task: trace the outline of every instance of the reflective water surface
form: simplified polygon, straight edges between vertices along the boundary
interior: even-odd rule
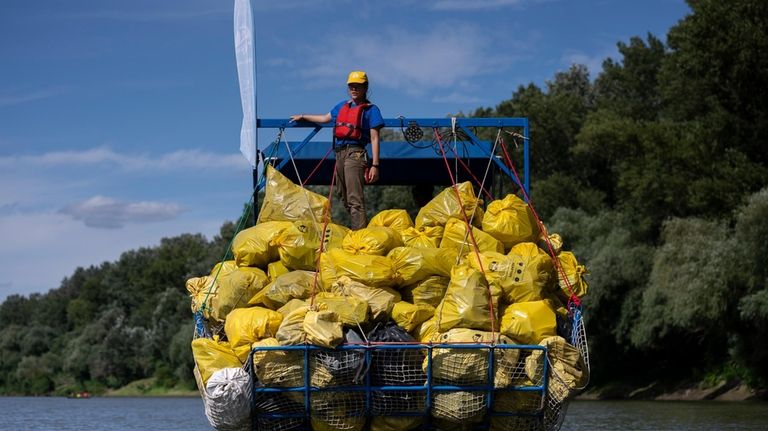
[[[198,398],[99,398],[83,399],[15,397],[0,397],[0,430],[165,430],[194,431],[211,429],[204,415],[202,401]],[[768,403],[731,402],[660,402],[611,401],[577,401],[570,404],[562,431],[654,430],[705,431],[768,431]]]
[[[724,431],[728,430],[751,431],[768,431],[768,402],[722,402],[626,401],[574,401],[570,405],[561,431],[587,431],[618,430],[647,431],[668,430],[693,431]]]

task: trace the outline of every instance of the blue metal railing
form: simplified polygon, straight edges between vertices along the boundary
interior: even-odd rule
[[[418,127],[427,128],[454,128],[461,131],[478,150],[493,161],[498,169],[514,181],[516,181],[513,174],[500,158],[494,157],[491,151],[492,147],[488,142],[480,140],[470,128],[515,128],[523,132],[514,134],[522,138],[523,154],[523,176],[521,185],[530,196],[530,177],[529,164],[530,160],[529,137],[530,130],[527,118],[512,117],[512,118],[394,118],[384,119],[384,128],[393,128],[398,129],[409,123],[415,123]],[[299,153],[323,128],[333,128],[333,123],[318,124],[306,121],[292,122],[287,119],[257,119],[257,129],[311,129],[306,137],[300,142],[292,146],[292,152]],[[264,180],[260,180],[254,186],[255,191],[260,191],[264,186]],[[279,170],[289,161],[284,159],[275,167]]]

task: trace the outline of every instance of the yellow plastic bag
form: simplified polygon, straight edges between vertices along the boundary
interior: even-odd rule
[[[589,378],[589,371],[578,349],[559,336],[552,336],[542,340],[540,344],[547,347],[550,364],[547,389],[547,396],[556,402],[563,402],[576,390],[582,388],[587,382]],[[535,350],[526,358],[525,371],[530,380],[535,382],[543,381],[543,366],[544,356],[543,351]]]
[[[474,226],[482,227],[483,211],[482,209],[483,203],[482,199],[477,198],[470,182],[464,182],[456,185],[456,190],[452,187],[445,188],[419,211],[415,221],[415,227],[418,228],[428,226],[444,226],[451,217],[463,219],[465,213],[467,219],[472,218],[473,212],[475,215],[472,222]],[[459,197],[457,198],[457,190]]]
[[[309,305],[307,301],[302,299],[292,299],[284,305],[276,310],[279,313],[283,316],[286,316],[295,310],[301,307]]]
[[[473,268],[485,274],[486,280],[490,283],[500,283],[504,280],[514,275],[518,269],[520,259],[515,259],[515,257],[496,252],[487,251],[480,253],[470,253],[465,256],[465,261]]]
[[[463,255],[475,252],[475,248],[472,240],[473,236],[479,251],[482,252],[488,251],[501,253],[505,250],[502,243],[492,236],[472,226],[472,236],[468,235],[466,224],[463,220],[452,218],[447,221],[442,239],[440,243],[440,248],[447,248],[454,249]]]
[[[317,256],[322,240],[324,252],[336,248],[340,248],[343,240],[350,229],[329,222],[324,231],[321,223],[317,227],[310,221],[297,221],[293,226],[286,229],[274,241],[278,249],[280,260],[286,268],[293,270],[316,270],[318,261]],[[320,235],[322,230],[325,234]]]
[[[258,223],[269,221],[283,221],[314,220],[322,222],[329,209],[329,202],[327,198],[296,185],[269,164],[266,173],[266,181],[264,202],[259,213]]]
[[[267,274],[270,281],[274,281],[281,275],[291,271],[283,265],[282,261],[276,261],[268,264],[267,267]]]
[[[338,346],[343,340],[343,331],[342,324],[337,314],[331,311],[318,311],[308,310],[305,316],[303,324],[303,330],[306,335],[306,341],[311,344],[324,347],[331,348]]]
[[[365,398],[363,392],[348,392],[335,391],[331,392],[316,392],[312,394],[311,403],[311,429],[314,431],[360,431],[364,428],[366,420],[364,412],[365,402]]]
[[[395,303],[392,313],[392,319],[402,328],[407,332],[411,332],[420,324],[434,316],[435,308],[426,304],[413,304],[403,301]]]
[[[263,350],[255,350],[253,356],[254,372],[260,383],[267,387],[299,387],[304,386],[304,363],[303,352],[299,351]],[[274,338],[267,338],[252,344],[252,348],[256,349],[259,347],[275,347],[281,344]],[[299,394],[295,397],[291,397],[290,393],[286,393],[286,396],[293,398],[297,401],[303,401],[303,394]]]
[[[391,250],[387,256],[391,259],[398,277],[398,281],[400,285],[409,285],[417,283],[429,277],[434,275],[450,277],[450,271],[455,259],[455,254],[450,250],[435,248],[420,248],[398,247]]]
[[[416,248],[420,248],[424,247],[429,248],[438,248],[444,232],[444,228],[441,224],[440,226],[425,226],[418,228],[412,227],[404,229],[401,233],[404,245],[408,247]]]
[[[480,385],[487,384],[488,380],[489,355],[486,349],[438,348],[433,350],[432,363],[433,380],[459,385]],[[501,334],[462,328],[455,328],[441,334],[433,341],[440,344],[463,343],[488,344],[493,342],[497,344],[511,344],[512,340]],[[499,370],[514,370],[519,358],[519,350],[498,349],[495,353],[501,353],[494,356],[496,374],[494,382],[498,387],[500,380],[507,381],[509,377],[499,378]],[[421,366],[426,373],[428,363],[426,358]]]
[[[260,339],[267,337],[274,337],[282,321],[283,317],[280,313],[261,307],[251,307],[247,308],[240,308],[233,310],[227,315],[224,329],[231,347],[234,349],[241,346],[249,346]]]
[[[390,259],[386,256],[366,255],[351,255],[339,249],[331,249],[326,253],[322,253],[320,260],[320,276],[324,290],[330,290],[331,286],[342,276],[346,276],[351,279],[372,287],[391,287],[397,285],[396,273]]]
[[[438,331],[442,333],[456,327],[461,328],[476,329],[487,331],[491,330],[491,318],[489,301],[491,297],[487,282],[480,272],[468,266],[461,265],[453,267],[451,278],[444,298],[437,308],[436,313],[438,324]]]
[[[206,319],[210,319],[211,307],[211,302],[218,294],[218,285],[214,280],[214,276],[205,276],[201,277],[195,277],[191,278],[186,281],[186,288],[190,295],[191,299],[191,309],[194,314],[202,310],[203,315]]]
[[[491,431],[525,431],[538,429],[542,429],[541,420],[535,413],[539,413],[543,405],[542,394],[538,391],[497,391],[493,400],[494,411],[501,412],[508,412],[527,413],[530,415],[498,416],[491,417]],[[518,386],[537,386],[528,381],[518,383]],[[545,415],[549,414],[550,408],[545,408]],[[544,423],[549,423],[546,418]],[[552,429],[547,426],[546,429]]]
[[[405,209],[390,209],[388,210],[384,210],[375,215],[368,223],[368,227],[382,226],[391,228],[398,232],[402,232],[404,229],[413,227],[413,221]]]
[[[581,298],[587,294],[588,288],[587,280],[583,277],[587,274],[586,266],[579,264],[575,256],[572,252],[562,252],[557,256],[566,278],[564,279],[562,275],[558,271],[558,285],[560,289],[557,293],[560,298],[564,301],[568,301],[572,291],[577,297]],[[570,290],[568,286],[570,284]]]
[[[250,228],[240,231],[233,240],[232,245],[232,252],[235,258],[237,265],[243,267],[255,267],[266,268],[267,264],[278,259],[279,255],[276,247],[270,243],[286,229],[292,226],[292,222],[280,221],[271,221],[258,224]]]
[[[514,245],[521,242],[533,242],[538,236],[539,230],[533,214],[527,204],[517,196],[513,194],[509,194],[501,200],[495,200],[489,203],[484,215],[482,226],[483,231],[493,236],[504,244],[505,249],[509,249]]]
[[[555,282],[554,269],[551,257],[534,243],[520,243],[512,247],[508,255],[514,258],[518,267],[503,287],[507,303],[524,302],[544,297],[545,293],[551,291]]]
[[[539,254],[533,259],[524,260],[522,256],[515,254],[505,255],[493,252],[483,252],[479,257],[472,252],[466,256],[468,264],[478,270],[483,271],[489,284],[494,288],[503,292],[506,303],[526,302],[544,299],[548,291],[548,285],[550,278],[551,262],[546,255]]]
[[[250,268],[247,270],[239,269],[218,277],[218,288],[217,295],[211,299],[211,316],[215,321],[223,322],[228,314],[236,308],[246,307],[249,301],[254,295],[260,291],[267,282],[267,277],[264,272],[256,268]]]
[[[342,249],[350,254],[385,255],[392,249],[403,245],[401,236],[398,232],[391,228],[387,227],[376,226],[361,229],[354,231],[349,231],[342,241]]]
[[[310,297],[316,277],[316,273],[309,271],[299,271],[290,272],[282,275],[265,287],[249,300],[249,305],[263,305],[273,310],[281,307],[292,299],[306,299]],[[318,280],[315,291],[323,291]]]
[[[400,293],[388,287],[370,287],[353,280],[346,276],[341,276],[332,286],[332,291],[342,296],[354,297],[369,305],[371,312],[371,319],[375,321],[386,318],[391,314],[395,303],[399,302],[402,299]]]
[[[212,277],[220,276],[238,269],[237,264],[235,260],[227,260],[225,261],[219,262],[215,264],[209,275]]]
[[[459,430],[472,429],[472,423],[482,421],[486,411],[486,391],[439,391],[434,394],[434,398],[432,414],[434,418],[445,421]],[[440,430],[450,429],[442,422],[437,424]]]
[[[440,335],[437,330],[437,317],[433,315],[433,317],[423,322],[419,325],[414,330],[412,334],[416,339],[423,343],[437,342]]]
[[[284,316],[280,326],[278,329],[275,337],[278,341],[280,345],[297,345],[305,343],[304,320],[309,309],[308,305],[297,308],[288,314]]]
[[[403,416],[373,416],[371,423],[371,431],[407,431],[416,429],[423,423],[423,418],[418,416],[411,417]]]
[[[426,304],[436,308],[440,303],[444,296],[450,281],[450,277],[436,276],[430,276],[415,284],[401,288],[403,299],[414,304]]]
[[[544,235],[540,235],[538,242],[539,246],[542,250],[549,251],[549,247],[551,246],[554,253],[556,255],[560,254],[563,246],[563,241],[562,236],[556,233],[548,235],[548,245]]]
[[[201,376],[203,385],[206,385],[211,375],[217,371],[224,368],[240,368],[242,364],[228,343],[219,342],[215,340],[207,338],[197,338],[192,341],[191,345],[194,359]]]
[[[501,332],[514,340],[520,344],[537,344],[542,340],[547,337],[556,335],[556,319],[555,314],[548,301],[540,301],[522,302],[509,305],[505,310],[502,317],[501,328]]]
[[[322,292],[317,294],[314,299],[315,303],[320,304],[324,304],[324,308],[337,314],[339,319],[344,325],[356,328],[359,324],[365,323],[368,319],[368,304],[353,296],[343,296],[329,292]]]

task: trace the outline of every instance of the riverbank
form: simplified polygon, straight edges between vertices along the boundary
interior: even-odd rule
[[[158,386],[154,378],[148,378],[132,382],[120,388],[108,390],[99,396],[108,397],[143,397],[147,396],[152,397],[200,397],[199,391],[195,389],[183,388],[168,388]]]
[[[657,381],[644,386],[639,386],[628,384],[611,384],[601,387],[591,387],[586,391],[578,396],[577,399],[586,400],[645,400],[668,401],[745,401],[768,400],[768,390],[752,388],[742,382],[734,380],[722,380],[713,385],[702,382],[686,382],[673,384]]]

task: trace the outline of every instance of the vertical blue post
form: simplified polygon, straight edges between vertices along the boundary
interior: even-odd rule
[[[425,408],[425,419],[423,429],[429,429],[430,424],[431,420],[432,398],[432,356],[433,352],[432,345],[431,342],[427,347],[427,372]]]
[[[365,415],[366,417],[371,415],[371,367],[373,366],[372,361],[372,355],[370,349],[370,345],[366,344],[365,349],[365,362],[364,366],[367,369],[365,377]]]
[[[486,410],[487,414],[486,417],[488,421],[492,416],[493,397],[494,391],[494,357],[495,343],[492,343],[488,348],[489,351],[488,356],[489,360],[488,373],[488,384],[487,391],[488,393],[486,403]]]
[[[542,375],[543,373],[542,389],[541,394],[542,392],[543,407],[540,413],[540,418],[543,425],[544,421],[545,423],[544,418],[547,407],[547,390],[549,382],[549,375],[548,377],[549,370],[548,366],[549,362],[548,355],[548,348],[544,347],[543,355],[544,357]]]
[[[310,370],[309,351],[309,347],[305,343],[304,348],[304,373],[305,407],[305,419],[309,424],[311,415],[310,390]]]

